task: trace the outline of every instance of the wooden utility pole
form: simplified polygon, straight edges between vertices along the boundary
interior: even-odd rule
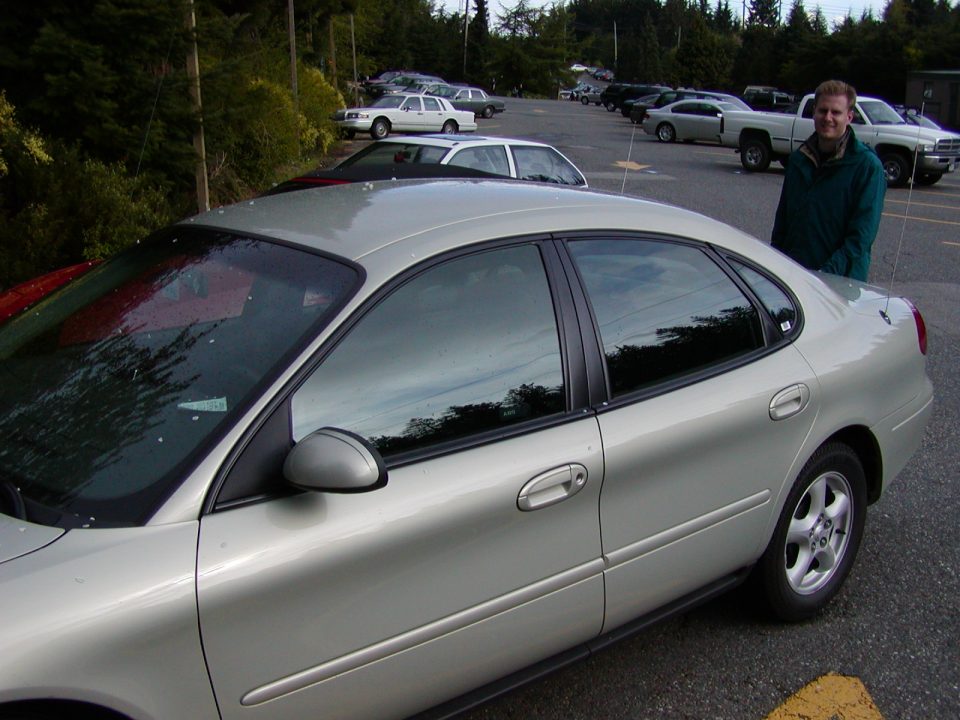
[[[196,157],[195,176],[198,208],[201,213],[210,210],[209,198],[208,179],[207,173],[199,73],[199,62],[196,38],[196,25],[193,0],[188,0],[188,6],[186,23],[190,38],[190,43],[186,60],[186,65],[189,84],[189,90],[197,122],[197,126],[194,133],[193,141]]]
[[[291,86],[294,114],[295,118],[299,118],[298,85],[296,39],[296,30],[295,19],[294,0],[288,0],[288,32],[290,52],[291,74]],[[297,122],[297,155],[300,156],[299,122]]]

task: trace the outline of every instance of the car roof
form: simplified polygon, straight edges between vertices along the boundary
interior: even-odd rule
[[[210,226],[271,238],[338,255],[362,264],[375,285],[425,258],[456,248],[498,238],[563,231],[590,230],[631,230],[694,237],[743,251],[763,244],[741,232],[687,210],[635,198],[551,184],[508,180],[447,179],[443,180],[404,180],[355,183],[268,196],[221,208],[181,221],[183,225]]]
[[[448,148],[464,146],[478,146],[490,144],[505,144],[544,147],[550,147],[543,143],[524,139],[505,137],[494,137],[459,134],[439,134],[433,133],[414,136],[406,136],[400,135],[392,136],[376,142],[383,143],[394,143],[415,144]]]

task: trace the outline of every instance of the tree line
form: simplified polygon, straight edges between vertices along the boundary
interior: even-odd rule
[[[72,262],[107,256],[168,221],[197,211],[194,137],[203,126],[210,200],[215,205],[246,198],[315,163],[339,140],[330,113],[357,98],[356,81],[387,69],[412,69],[476,84],[500,95],[522,88],[526,96],[555,97],[558,89],[575,81],[568,65],[576,61],[613,69],[619,79],[738,91],[748,84],[764,84],[804,93],[826,77],[842,77],[864,92],[900,101],[909,70],[960,68],[960,8],[946,0],[889,0],[880,16],[847,17],[831,26],[820,9],[795,0],[781,19],[779,0],[750,0],[743,18],[724,0],[571,0],[540,8],[521,0],[492,15],[485,0],[472,0],[465,15],[427,0],[38,0],[9,4],[0,16],[0,288]],[[199,57],[202,112],[192,103],[185,60],[195,43]],[[196,14],[195,30],[184,21],[191,9]]]

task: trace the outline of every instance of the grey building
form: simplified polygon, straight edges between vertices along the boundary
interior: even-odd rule
[[[923,106],[924,114],[945,127],[955,130],[960,130],[960,69],[909,72],[907,76],[905,102],[907,106],[919,108]]]

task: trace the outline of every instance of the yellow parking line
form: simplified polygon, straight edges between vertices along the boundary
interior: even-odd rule
[[[639,164],[633,161],[618,161],[613,164],[617,167],[632,170],[643,170],[651,166],[648,164]]]
[[[935,220],[935,219],[926,218],[911,216],[899,215],[884,212],[882,215],[888,217],[900,219],[905,219],[923,222],[948,225],[960,226],[960,222],[956,221]]]
[[[806,686],[792,696],[782,705],[767,716],[764,720],[866,720],[884,720],[881,714],[861,680],[832,673],[821,677]]]

